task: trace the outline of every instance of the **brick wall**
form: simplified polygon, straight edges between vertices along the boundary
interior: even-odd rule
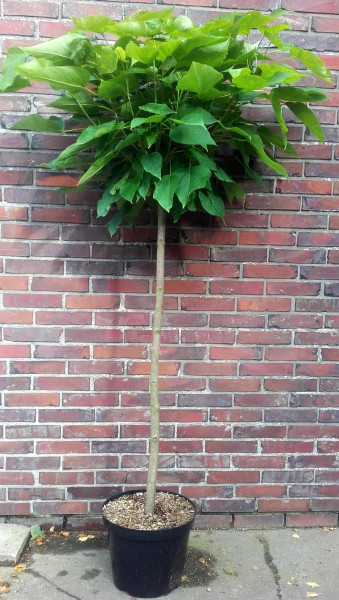
[[[219,0],[200,0],[193,5],[184,0],[176,8],[198,23],[229,9],[298,9],[287,17],[292,27],[285,39],[318,52],[335,75],[328,101],[315,110],[325,131],[326,144],[319,144],[295,119],[288,135],[296,144],[302,160],[283,160],[291,179],[283,182],[262,168],[268,192],[246,181],[246,200],[227,211],[227,226],[195,216],[168,228],[166,301],[161,368],[162,435],[159,484],[195,498],[202,510],[201,523],[230,525],[234,514],[236,526],[282,525],[286,516],[288,525],[336,524],[339,510],[339,383],[338,282],[339,266],[339,177],[338,93],[338,0]],[[154,218],[145,213],[136,229],[123,228],[112,240],[95,214],[95,194],[58,194],[56,186],[75,186],[75,175],[50,173],[36,167],[71,141],[58,136],[6,131],[23,114],[46,111],[44,105],[51,99],[47,89],[40,84],[22,93],[1,96],[0,166],[1,272],[0,276],[2,340],[0,351],[1,418],[0,465],[0,510],[2,515],[54,515],[98,513],[102,500],[115,491],[145,485],[148,420],[148,381],[154,282],[155,233]],[[99,13],[121,18],[138,6],[101,1],[4,0],[1,4],[0,36],[3,55],[13,45],[30,45],[39,39],[61,34],[71,27],[70,17]],[[267,107],[254,106],[247,111],[251,119],[275,122]]]

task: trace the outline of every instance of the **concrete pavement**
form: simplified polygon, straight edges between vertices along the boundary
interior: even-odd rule
[[[191,533],[188,557],[181,587],[173,591],[168,597],[172,600],[272,600],[300,600],[306,598],[318,598],[322,600],[339,600],[339,529],[305,529],[197,531]],[[6,600],[131,600],[130,596],[117,590],[112,583],[111,567],[104,533],[92,533],[94,537],[80,542],[80,533],[73,532],[67,537],[60,536],[56,538],[47,536],[45,544],[39,547],[33,544],[23,555],[20,560],[27,568],[19,573],[11,567],[0,567],[0,590],[5,587]]]

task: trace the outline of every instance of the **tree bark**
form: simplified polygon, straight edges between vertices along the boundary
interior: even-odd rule
[[[159,401],[159,371],[160,349],[160,342],[162,323],[164,288],[165,241],[165,225],[166,213],[162,207],[158,204],[157,256],[156,261],[156,288],[151,357],[150,390],[150,410],[151,414],[150,431],[150,450],[146,493],[145,510],[145,514],[153,514],[155,505],[155,498],[157,478],[159,451],[159,414],[160,410]]]

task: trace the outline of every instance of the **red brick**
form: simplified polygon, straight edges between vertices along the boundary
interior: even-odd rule
[[[322,194],[327,195],[331,194],[332,188],[332,184],[330,181],[320,180],[285,180],[277,182],[276,192],[286,194],[286,193],[293,194]]]
[[[338,518],[337,514],[319,514],[311,513],[305,514],[291,513],[286,515],[286,527],[298,528],[313,527],[336,527]]]
[[[240,231],[240,244],[247,245],[275,245],[290,246],[295,244],[295,235],[291,232],[260,231]],[[250,262],[251,260],[250,255],[250,251],[248,251],[248,258],[244,257],[244,261],[248,260]],[[260,262],[260,259],[256,259]],[[244,250],[242,253],[244,254]]]
[[[265,345],[280,344],[291,344],[291,333],[287,331],[265,331],[247,330],[239,331],[237,338],[238,343],[243,344],[261,344]]]
[[[230,282],[224,281],[212,281],[210,284],[210,293],[217,295],[221,294],[226,295],[232,294],[239,295],[262,295],[264,292],[264,282],[258,281],[259,282],[235,281]],[[234,310],[234,300],[227,299],[230,303],[229,307],[226,305],[224,310]],[[226,304],[226,299],[224,301]]]
[[[0,221],[11,221],[13,220],[18,221],[28,221],[28,209],[24,207],[15,207],[6,205],[4,206],[0,206]]]
[[[269,295],[280,296],[278,295],[291,296],[304,296],[318,295],[320,291],[320,283],[307,283],[302,281],[300,282],[268,282],[266,292]]]
[[[289,499],[259,499],[258,504],[258,508],[259,512],[306,512],[310,510],[310,500],[306,499]]]
[[[89,389],[89,379],[84,377],[37,377],[35,381],[35,386],[37,390],[51,390],[55,391],[62,390],[82,390],[84,391]]]
[[[282,8],[288,10],[306,12],[314,13],[337,14],[338,11],[337,0],[324,0],[326,1],[318,0],[303,0],[297,5],[294,4],[292,0],[282,0]]]
[[[12,407],[29,406],[59,406],[60,400],[59,393],[50,393],[32,392],[18,393],[12,392],[8,392],[5,397],[6,406]]]
[[[0,172],[0,185],[32,185],[33,179],[32,172],[28,171],[8,171],[4,170]]]
[[[34,23],[26,20],[6,19],[2,19],[0,26],[0,35],[4,35],[8,36],[12,35],[19,36],[34,36]]]
[[[81,209],[55,208],[32,208],[32,221],[46,222],[65,223],[89,223],[89,214],[87,210]]]
[[[238,529],[268,529],[272,528],[274,529],[284,527],[284,514],[236,514],[234,518],[234,527]]]
[[[20,2],[17,0],[5,0],[4,7],[4,15],[31,16],[55,18],[58,16],[58,4],[55,2],[48,2],[48,3],[41,1],[29,1]]]
[[[186,264],[185,274],[188,276],[207,277],[216,277],[235,278],[239,278],[239,267],[236,265],[217,265],[209,263],[192,263],[190,262]]]
[[[285,210],[298,211],[300,208],[300,198],[296,197],[287,196],[283,197],[266,195],[261,195],[250,195],[246,197],[245,202],[245,208],[249,210]],[[240,232],[240,240],[243,233],[251,234],[252,232]]]
[[[241,391],[254,392],[260,389],[260,379],[245,378],[247,379],[231,378],[225,378],[223,379],[210,379],[210,390],[218,392],[236,391]]]
[[[132,280],[115,278],[112,280],[106,279],[102,279],[98,278],[93,281],[93,293],[112,293],[116,294],[129,293],[133,294],[147,293],[149,290],[149,285],[148,281],[140,279],[130,279]]]
[[[4,224],[2,227],[2,237],[5,238],[32,240],[33,239],[58,239],[58,228],[55,226],[47,226],[15,225]]]
[[[57,277],[33,277],[32,282],[32,291],[48,291],[52,289],[55,292],[87,292],[89,287],[88,280],[87,278],[83,278]]]
[[[39,20],[39,29],[40,37],[47,37],[49,38],[64,35],[68,31],[73,28],[72,22],[55,22]]]
[[[0,290],[10,290],[23,291],[28,289],[28,278],[24,277],[4,275],[0,275]],[[11,297],[12,296],[16,297],[16,294],[8,294],[7,296]],[[19,295],[20,298],[24,295]],[[11,303],[10,306],[14,306]],[[3,305],[6,306],[6,304]]]
[[[275,265],[261,265],[245,264],[243,268],[243,273],[244,277],[255,278],[282,279],[294,279],[297,275],[297,268],[293,266]]]
[[[274,379],[264,379],[264,388],[269,391],[291,391],[289,392],[297,391],[301,392],[306,391],[315,391],[317,388],[317,383],[316,379],[285,379],[278,378]]]
[[[269,262],[288,263],[306,264],[311,263],[325,263],[325,254],[324,250],[320,249],[304,250],[299,249],[295,250],[290,250],[277,248],[273,248],[269,250]]]

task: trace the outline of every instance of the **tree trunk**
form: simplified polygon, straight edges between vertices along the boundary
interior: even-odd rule
[[[162,322],[164,287],[165,240],[165,223],[166,213],[162,207],[158,205],[157,255],[156,262],[156,289],[151,359],[150,388],[150,410],[151,414],[150,433],[150,452],[147,479],[147,483],[145,507],[145,514],[153,514],[154,511],[159,452],[159,376],[160,342]]]

